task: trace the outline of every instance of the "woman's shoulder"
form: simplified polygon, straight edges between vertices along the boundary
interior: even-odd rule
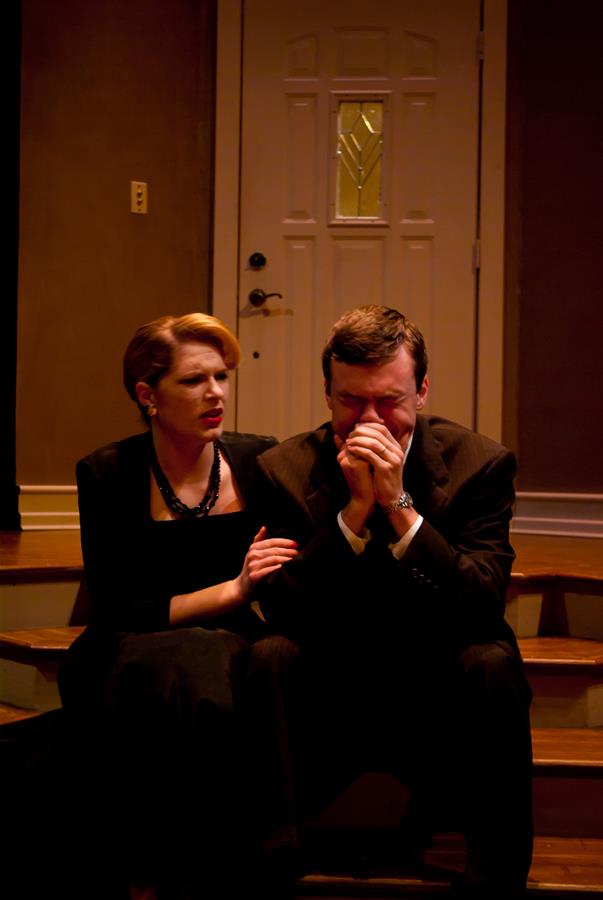
[[[78,461],[76,471],[89,470],[100,476],[109,476],[126,472],[133,467],[137,467],[148,459],[151,445],[149,432],[134,435],[120,441],[112,442],[98,448]]]

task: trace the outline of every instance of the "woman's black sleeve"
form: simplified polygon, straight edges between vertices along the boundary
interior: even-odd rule
[[[168,629],[171,597],[153,582],[153,560],[146,558],[141,527],[130,513],[127,487],[115,473],[106,474],[87,459],[78,463],[76,470],[80,516],[81,539],[86,581],[91,597],[94,621],[98,624],[115,631],[147,632]]]

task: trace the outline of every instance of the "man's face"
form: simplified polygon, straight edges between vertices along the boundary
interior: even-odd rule
[[[415,364],[406,347],[402,345],[396,356],[380,365],[352,365],[331,359],[331,388],[326,400],[332,413],[332,424],[334,430],[344,441],[358,423],[379,423],[384,425],[404,449],[415,426],[417,410],[423,406],[428,393],[428,380],[426,376],[419,392],[415,381]]]

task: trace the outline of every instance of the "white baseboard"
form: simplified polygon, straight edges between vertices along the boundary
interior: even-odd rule
[[[79,530],[79,517],[76,485],[21,485],[19,489],[19,509],[21,526],[24,531],[39,530]]]
[[[603,538],[603,494],[554,493],[538,492],[517,492],[515,512],[510,528],[514,533]]]
[[[548,535],[603,538],[603,494],[552,493],[540,492],[517,492],[515,512],[511,526],[512,532]],[[23,530],[79,530],[79,520],[76,485],[21,485],[19,497],[19,511]]]

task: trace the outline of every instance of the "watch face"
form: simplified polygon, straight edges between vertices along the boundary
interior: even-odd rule
[[[393,513],[401,509],[408,509],[414,506],[412,498],[408,492],[404,491],[396,502],[384,507],[383,508],[386,513]]]

